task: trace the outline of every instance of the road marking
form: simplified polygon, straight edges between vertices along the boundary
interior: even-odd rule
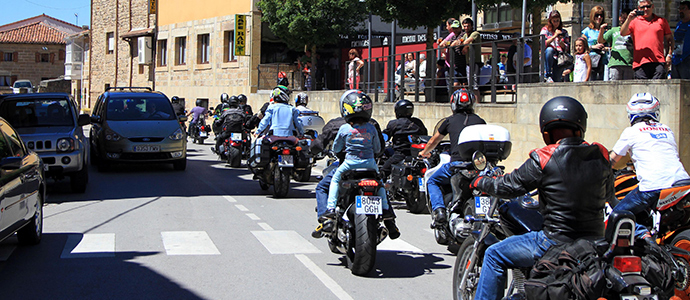
[[[245,212],[250,210],[243,205],[238,205],[240,204],[234,206],[241,211]]]
[[[329,276],[312,261],[305,255],[301,254],[295,254],[295,257],[323,283],[337,298],[342,300],[353,299],[342,287],[338,285],[336,281]]]
[[[311,253],[321,253],[321,251],[305,239],[295,231],[250,231],[263,245],[271,254],[288,254]]]
[[[237,202],[237,201],[234,197],[226,195],[227,196],[223,196],[227,201],[233,203]]]
[[[271,231],[274,229],[271,226],[266,223],[262,222],[258,222],[260,223],[257,223],[261,228],[267,231]]]
[[[61,256],[61,258],[83,258],[106,257],[115,257],[115,233],[104,233],[102,234],[85,234],[81,235],[77,234],[69,235]]]
[[[250,213],[245,214],[252,220],[256,221],[261,220],[260,216],[259,218],[256,214]]]
[[[389,251],[408,252],[424,253],[422,250],[400,239],[392,240],[388,238],[383,241],[377,246],[377,250]]]
[[[213,242],[205,231],[169,231],[167,232],[161,232],[161,235],[165,250],[167,255],[219,255],[220,253]]]

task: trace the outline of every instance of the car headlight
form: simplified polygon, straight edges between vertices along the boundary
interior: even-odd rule
[[[61,138],[57,140],[56,146],[57,152],[70,152],[74,150],[75,148],[75,143],[74,139],[70,138]]]
[[[170,135],[169,137],[171,140],[175,140],[175,141],[183,139],[185,136],[185,135],[181,128],[178,128],[175,132]]]
[[[108,128],[105,132],[105,139],[108,141],[118,141],[122,138],[120,135],[109,129]]]

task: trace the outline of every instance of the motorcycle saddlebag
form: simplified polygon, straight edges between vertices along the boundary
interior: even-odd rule
[[[407,174],[406,173],[406,168],[400,164],[396,164],[391,166],[391,179],[394,186],[399,187],[403,187],[405,183],[406,179],[405,178]]]

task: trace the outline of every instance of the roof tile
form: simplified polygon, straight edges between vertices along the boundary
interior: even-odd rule
[[[36,22],[17,28],[1,32],[0,33],[0,43],[31,44],[65,44],[64,40],[67,36],[67,33],[58,30],[42,22]]]

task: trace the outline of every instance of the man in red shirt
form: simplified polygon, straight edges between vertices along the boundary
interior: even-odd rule
[[[672,50],[674,47],[674,39],[667,20],[654,14],[654,4],[649,0],[638,0],[638,11],[644,12],[641,16],[634,12],[630,13],[625,21],[621,26],[620,34],[623,36],[630,34],[632,37],[634,46],[633,59],[633,68],[636,79],[659,79],[666,78],[666,70],[670,65],[672,57]]]

